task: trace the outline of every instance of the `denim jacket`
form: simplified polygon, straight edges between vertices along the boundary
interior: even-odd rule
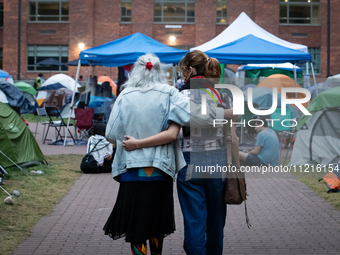
[[[181,94],[177,89],[166,84],[159,84],[149,89],[137,87],[124,89],[117,98],[113,107],[106,130],[106,137],[108,141],[116,144],[116,154],[112,166],[112,171],[113,177],[117,176],[127,171],[127,169],[139,167],[148,167],[153,166],[163,171],[173,178],[178,171],[186,165],[182,153],[176,140],[174,142],[155,147],[143,148],[128,152],[124,150],[122,143],[125,134],[137,139],[141,139],[149,137],[168,129],[171,123],[174,122],[184,126],[194,125],[205,126],[211,126],[214,119],[224,119],[224,112],[222,108],[214,108],[208,107],[206,116],[201,114],[201,107],[190,102],[188,98]]]

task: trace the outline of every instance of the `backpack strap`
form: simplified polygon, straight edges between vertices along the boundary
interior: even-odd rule
[[[96,147],[103,139],[99,140],[90,152],[87,153],[92,153]]]

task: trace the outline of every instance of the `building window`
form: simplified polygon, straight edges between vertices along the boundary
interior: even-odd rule
[[[0,3],[0,28],[3,28],[3,12],[4,8],[2,7],[4,7],[3,3]]]
[[[67,0],[56,0],[52,1],[46,0],[29,0],[28,15],[28,20],[31,22],[68,22],[69,20],[69,1]]]
[[[320,57],[320,48],[308,48],[308,51],[311,55],[312,60],[313,64],[313,66],[315,74],[321,74],[320,63],[321,58]],[[300,67],[303,69],[303,73],[306,74],[306,66],[305,64]],[[311,76],[312,72],[311,65],[309,64],[309,73]]]
[[[313,24],[320,25],[320,0],[280,0],[280,24]]]
[[[218,0],[217,3],[217,24],[228,24],[227,13],[227,7],[228,1],[226,0]]]
[[[66,66],[43,66],[37,65],[37,63],[46,59],[52,58],[57,60],[63,63],[67,63],[68,61],[69,51],[69,47],[60,45],[58,46],[47,46],[31,45],[26,49],[28,49],[27,56],[27,70],[30,71],[68,71],[68,67]]]
[[[169,23],[176,24],[189,23],[195,23],[195,0],[156,0],[154,2],[154,23]]]
[[[308,48],[308,51],[311,55],[312,60],[315,74],[321,74],[320,65],[320,48]]]
[[[131,3],[132,5],[132,0],[121,0],[121,22],[124,23],[131,23],[132,19],[132,8]]]

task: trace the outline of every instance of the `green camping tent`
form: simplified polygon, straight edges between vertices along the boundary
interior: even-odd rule
[[[340,99],[340,87],[336,87],[322,92],[310,103],[307,109],[312,115],[304,116],[298,121],[297,132],[290,164],[292,165],[321,164],[321,166],[327,166],[330,164],[336,165],[340,164]]]
[[[322,92],[308,105],[307,109],[312,115],[318,111],[319,111],[326,108],[336,108],[340,107],[340,87],[336,87]],[[303,115],[298,124],[297,128],[299,131],[303,125],[311,116],[309,115]]]
[[[37,93],[37,92],[32,85],[29,84],[24,82],[16,82],[18,83],[14,83],[13,85],[21,90],[21,91],[26,92],[34,96],[35,97]]]
[[[30,165],[37,164],[45,160],[43,155],[34,137],[29,129],[17,113],[8,106],[0,102],[0,150],[8,157],[17,164]],[[8,167],[13,165],[13,163],[0,153],[0,164],[4,167]]]

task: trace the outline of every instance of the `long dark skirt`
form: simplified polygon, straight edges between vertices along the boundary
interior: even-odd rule
[[[132,181],[130,182],[121,182],[115,206],[104,227],[105,234],[114,239],[118,239],[125,236],[126,242],[138,242],[145,241],[154,237],[162,239],[175,231],[174,209],[173,192],[173,181]]]

